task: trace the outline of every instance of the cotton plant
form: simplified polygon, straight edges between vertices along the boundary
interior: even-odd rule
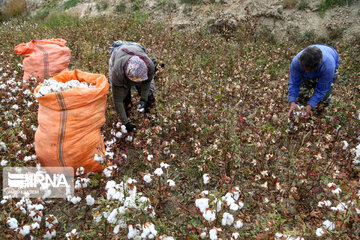
[[[29,237],[29,239],[33,239],[33,235],[45,239],[52,239],[56,238],[56,229],[59,223],[57,219],[54,215],[50,215],[44,216],[43,212],[45,203],[40,199],[34,201],[30,199],[24,197],[16,201],[7,196],[3,196],[3,200],[1,202],[2,207],[6,210],[7,209],[14,209],[15,211],[11,213],[11,217],[6,218],[6,226],[16,234],[20,234],[24,237]]]
[[[244,204],[240,199],[241,193],[240,189],[238,187],[234,187],[228,192],[224,193],[220,193],[216,191],[210,191],[206,190],[201,192],[195,200],[195,206],[202,218],[205,226],[213,227],[211,229],[205,228],[200,233],[200,238],[205,239],[218,239],[219,236],[235,239],[238,239],[237,230],[243,227],[243,221],[239,217],[239,211],[243,208]],[[206,176],[205,180],[210,179],[210,176]]]
[[[349,184],[343,189],[348,189],[344,192],[340,186],[333,182],[328,182],[324,190],[324,195],[322,200],[317,203],[317,206],[324,216],[325,216],[329,219],[324,220],[320,226],[314,230],[314,235],[320,238],[329,235],[330,237],[333,232],[340,231],[340,227],[344,227],[344,224],[336,225],[336,221],[344,222],[345,221],[350,221],[347,219],[353,219],[354,221],[359,217],[360,213],[359,198],[360,200],[360,190],[358,195],[355,194],[358,190]]]
[[[99,223],[110,224],[113,228],[113,234],[126,233],[129,239],[155,239],[158,233],[157,232],[156,227],[153,222],[156,218],[155,210],[150,199],[146,197],[143,193],[138,191],[137,182],[135,179],[125,178],[119,183],[114,180],[108,180],[105,186],[105,197],[98,199],[98,205],[93,211],[94,224],[98,225]],[[134,219],[144,219],[144,222],[139,222],[134,225]]]
[[[158,203],[162,201],[164,196],[168,191],[175,187],[176,187],[176,182],[172,179],[169,178],[170,174],[171,165],[167,163],[160,160],[154,160],[154,156],[151,154],[147,154],[145,157],[145,161],[147,164],[148,168],[147,173],[143,174],[143,179],[142,179],[145,183],[147,187],[154,187],[155,190],[156,188],[157,193],[157,197]]]

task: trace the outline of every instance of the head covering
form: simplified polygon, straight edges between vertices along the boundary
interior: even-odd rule
[[[137,56],[133,56],[130,58],[129,59],[125,68],[125,73],[126,77],[135,82],[140,82],[144,81],[148,79],[148,69],[145,62]]]

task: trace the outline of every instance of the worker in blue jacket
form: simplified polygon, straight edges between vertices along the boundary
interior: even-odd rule
[[[303,117],[308,118],[310,115],[311,109],[314,109],[320,103],[324,104],[324,106],[329,106],[333,84],[336,82],[338,65],[339,61],[339,56],[335,49],[330,46],[320,44],[316,44],[307,47],[304,49],[293,58],[290,68],[289,86],[288,90],[290,109],[287,115],[290,117],[293,111],[297,109],[297,102],[303,105],[306,105],[305,112]]]

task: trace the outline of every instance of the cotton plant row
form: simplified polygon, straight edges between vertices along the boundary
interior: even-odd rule
[[[349,221],[349,219],[353,219],[355,221],[359,218],[360,214],[360,190],[352,189],[353,191],[344,192],[339,186],[332,182],[329,182],[324,190],[325,195],[322,200],[318,202],[317,206],[321,213],[324,219],[319,224],[313,231],[312,236],[316,237],[321,239],[325,237],[335,237],[337,233],[341,232],[341,228],[343,225],[343,223]],[[275,240],[303,240],[307,238],[293,236],[290,234],[280,233],[278,231],[275,235]],[[310,233],[306,233],[307,236]],[[324,217],[327,216],[327,219]]]
[[[96,86],[90,83],[85,82],[81,82],[77,80],[70,80],[64,83],[63,82],[59,82],[51,78],[49,79],[45,79],[40,88],[38,92],[36,93],[35,98],[39,98],[51,93],[55,93],[69,90],[75,88],[96,88]]]
[[[174,180],[169,178],[169,171],[170,165],[165,162],[156,162],[153,155],[149,154],[150,155],[147,155],[145,160],[147,163],[149,167],[149,172],[144,174],[143,176],[143,180],[149,188],[152,184],[158,190],[158,194],[159,200],[158,198],[159,203],[161,201],[163,192],[166,192],[168,188],[172,188],[176,186],[176,184]],[[153,168],[152,167],[153,165],[158,166]]]
[[[119,183],[113,180],[107,181],[105,188],[105,196],[98,201],[98,206],[93,211],[94,223],[97,225],[102,222],[113,226],[113,234],[115,235],[119,234],[124,235],[125,233],[128,239],[154,239],[159,235],[153,222],[156,218],[155,210],[151,203],[150,199],[144,196],[142,192],[137,191],[137,181],[134,179],[128,178]],[[140,219],[144,220],[141,222],[135,222]]]
[[[232,240],[240,239],[239,229],[243,227],[243,222],[239,216],[239,211],[244,207],[244,203],[240,199],[241,192],[239,187],[233,187],[230,192],[223,193],[219,193],[216,191],[209,192],[208,190],[202,191],[198,196],[195,201],[195,205],[198,210],[203,218],[205,227],[201,230],[200,237],[202,239],[212,239],[210,240],[220,239],[220,237],[225,237]],[[209,183],[211,178],[209,174],[203,174],[203,182],[205,185]]]
[[[17,202],[9,197],[4,195],[0,203],[3,209],[14,209],[5,220],[8,227],[10,229],[15,233],[13,234],[18,234],[24,237],[29,237],[29,239],[34,239],[34,236],[38,237],[40,236],[44,239],[51,239],[56,238],[56,229],[59,223],[57,219],[54,215],[49,215],[44,218],[43,212],[45,203],[41,200],[36,203],[29,199],[24,197]],[[4,213],[4,218],[6,215]]]
[[[98,153],[94,155],[94,161],[98,162],[101,166],[102,164],[105,168],[103,172],[106,177],[108,178],[112,176],[114,170],[118,168],[115,165],[106,167],[104,166],[106,166],[114,160],[115,155],[114,148],[116,144],[119,140],[123,140],[127,142],[132,142],[134,138],[130,135],[129,135],[126,129],[125,125],[123,125],[119,122],[115,123],[113,123],[113,127],[110,131],[110,139],[105,141],[105,153]],[[127,156],[124,152],[123,154],[122,152],[121,157],[123,161],[122,163],[117,162],[114,164],[120,164],[127,161]],[[102,135],[105,139],[104,133],[103,132]]]
[[[0,68],[0,93],[4,96],[1,100],[0,107],[3,113],[1,116],[1,120],[4,125],[2,126],[11,130],[7,132],[7,138],[12,139],[17,144],[10,144],[4,141],[4,146],[2,151],[7,152],[0,157],[0,164],[2,167],[14,165],[15,163],[20,161],[22,165],[33,165],[36,159],[33,142],[33,137],[37,127],[33,124],[37,117],[32,114],[35,111],[37,103],[31,90],[34,86],[36,79],[30,79],[29,89],[22,89],[22,80],[19,80],[20,77],[17,71],[9,71],[10,66],[9,65]],[[22,65],[18,63],[19,72],[22,68]]]
[[[324,237],[330,234],[334,231],[339,231],[339,225],[336,224],[336,220],[341,222],[340,226],[346,220],[350,218],[357,219],[360,215],[360,204],[359,206],[360,198],[360,190],[355,190],[349,194],[348,191],[344,193],[342,189],[334,183],[331,182],[327,184],[325,191],[327,194],[328,199],[324,199],[318,202],[318,208],[322,209],[323,212],[328,215],[331,220],[327,219],[323,221],[321,225],[316,229],[315,234],[318,237]]]

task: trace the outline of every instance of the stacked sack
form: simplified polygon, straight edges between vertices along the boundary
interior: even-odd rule
[[[104,75],[87,73],[77,70],[65,72],[58,75],[40,85],[36,88],[34,93],[39,103],[38,118],[39,125],[35,134],[35,148],[36,154],[40,162],[43,167],[73,167],[75,171],[78,167],[84,167],[85,173],[102,171],[103,167],[93,159],[95,154],[104,156],[105,150],[104,140],[99,131],[105,122],[105,115],[107,96],[109,89],[108,81]],[[56,80],[59,84],[52,82]]]

